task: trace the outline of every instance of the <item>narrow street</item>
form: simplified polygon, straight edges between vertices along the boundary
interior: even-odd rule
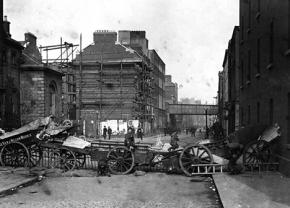
[[[109,208],[111,207],[138,208],[136,207],[183,208],[191,207],[200,208],[216,208],[221,207],[214,185],[210,177],[196,177],[192,178],[176,175],[167,175],[163,173],[147,173],[146,175],[137,177],[132,175],[105,177],[83,177],[73,178],[67,177],[47,178],[42,181],[31,186],[21,189],[15,194],[0,199],[0,207],[14,208],[15,207],[39,207],[37,208],[46,207],[65,207],[69,208],[78,207],[88,208],[99,207]]]

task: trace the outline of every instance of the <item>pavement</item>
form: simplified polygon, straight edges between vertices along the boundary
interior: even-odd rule
[[[260,173],[246,173],[238,175],[220,174],[213,175],[213,178],[223,204],[224,208],[289,208],[290,206],[289,187],[290,189],[290,179],[284,176],[278,172],[262,172]]]
[[[197,177],[191,178],[178,175],[169,175],[162,173],[146,173],[145,175],[139,176],[134,176],[134,174],[126,175],[112,175],[112,177],[58,177],[46,178],[38,183],[20,190],[15,194],[5,197],[0,200],[0,208],[12,208],[17,207],[22,208],[41,207],[50,208],[96,208],[94,207],[103,208],[222,208],[212,181],[211,177]]]
[[[19,187],[23,187],[35,183],[33,182],[37,182],[39,177],[34,175],[31,175],[29,170],[24,168],[18,168],[4,167],[0,167],[0,197],[2,196],[10,193],[17,189]]]

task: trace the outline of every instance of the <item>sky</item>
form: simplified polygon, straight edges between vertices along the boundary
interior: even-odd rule
[[[83,48],[93,43],[93,32],[97,30],[145,30],[150,49],[155,49],[166,64],[166,74],[172,75],[172,80],[178,84],[179,98],[190,98],[201,99],[203,103],[213,103],[218,90],[218,71],[222,70],[222,66],[225,50],[232,35],[234,26],[239,24],[239,0],[233,0],[81,0],[4,0],[4,13],[11,23],[10,30],[13,38],[17,40],[24,40],[24,32],[31,32],[38,37],[38,45],[60,44],[60,36],[64,41],[79,44],[79,37],[82,32]]]

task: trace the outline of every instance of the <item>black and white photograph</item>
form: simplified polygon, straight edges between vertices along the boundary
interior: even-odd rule
[[[290,0],[56,0],[0,0],[0,208],[215,208],[290,208]]]

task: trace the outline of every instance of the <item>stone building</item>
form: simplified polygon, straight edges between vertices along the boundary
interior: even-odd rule
[[[31,33],[25,33],[25,40],[21,42],[24,48],[23,52],[23,56],[24,62],[21,66],[20,83],[21,87],[20,91],[20,95],[21,123],[25,124],[34,120],[40,117],[44,117],[50,115],[54,115],[58,118],[62,118],[62,106],[61,102],[62,94],[62,78],[63,74],[49,67],[45,66],[42,62],[41,55],[37,46],[37,40],[36,36]]]
[[[21,123],[20,120],[20,73],[21,53],[23,48],[20,43],[15,40],[11,38],[10,29],[10,23],[5,16],[3,21],[3,1],[1,1],[1,9],[0,20],[1,18],[0,27],[0,127],[9,130],[19,127]]]

